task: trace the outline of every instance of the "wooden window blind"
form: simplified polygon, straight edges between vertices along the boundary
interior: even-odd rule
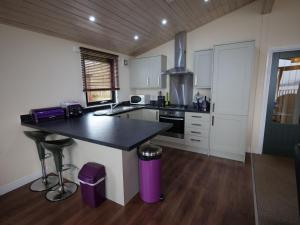
[[[115,91],[119,90],[118,67],[118,56],[111,54],[80,47],[81,59],[82,72],[83,86],[83,91],[86,92],[87,105],[91,105],[111,102],[115,102]]]
[[[103,91],[108,90],[112,91],[119,90],[118,67],[118,56],[111,54],[80,47],[82,71],[83,85],[83,92],[92,91]]]

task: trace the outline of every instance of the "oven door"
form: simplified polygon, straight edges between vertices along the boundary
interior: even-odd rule
[[[184,118],[182,117],[176,117],[166,116],[160,115],[159,118],[159,122],[164,122],[173,124],[172,128],[162,133],[161,134],[161,135],[168,136],[172,137],[179,138],[183,139],[184,137]]]

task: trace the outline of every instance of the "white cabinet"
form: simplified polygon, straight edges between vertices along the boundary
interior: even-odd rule
[[[147,87],[149,83],[147,76],[148,76],[147,72],[145,70],[146,66],[147,68],[147,63],[146,58],[142,58],[138,59],[135,59],[130,62],[130,84],[131,88],[140,88]]]
[[[141,109],[137,110],[136,110],[126,113],[128,114],[128,118],[131,119],[143,120],[143,114]]]
[[[211,148],[211,154],[220,157],[232,159],[240,161],[245,161],[246,141],[246,133],[248,120],[248,116],[241,116],[223,115],[219,114],[214,117],[214,124],[211,128],[211,133],[210,137],[211,143],[210,150]]]
[[[142,112],[142,116],[143,120],[147,121],[151,121],[158,122],[159,120],[159,110],[145,109],[143,109]]]
[[[212,92],[212,123],[210,134],[210,150],[212,155],[220,156],[244,162],[247,145],[246,147],[247,126],[250,96],[250,91],[252,82],[253,64],[255,46],[254,42],[245,42],[239,43],[216,46],[214,52],[214,68]]]
[[[210,114],[206,113],[196,113],[186,112],[185,115],[185,135],[184,137],[185,141],[185,145],[193,147],[190,150],[197,152],[208,154],[209,152],[209,140],[210,118]]]
[[[115,117],[130,119],[144,120],[143,119],[143,114],[142,110],[138,109],[140,110],[136,110],[132,111],[119,114],[115,115]]]
[[[158,56],[143,58],[139,58],[131,60],[130,65],[130,87],[138,89],[153,88],[165,88],[166,86],[166,76],[162,74],[161,76],[162,72],[166,71],[167,60],[166,56],[160,55],[162,56]]]
[[[213,51],[214,50],[211,49],[207,50],[203,50],[194,52],[193,66],[194,78],[194,86],[198,88],[211,88],[212,71],[213,67]]]

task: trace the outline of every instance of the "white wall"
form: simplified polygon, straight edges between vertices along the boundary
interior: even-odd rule
[[[19,115],[28,113],[30,109],[51,106],[57,106],[62,100],[77,100],[85,104],[84,96],[82,88],[80,56],[79,52],[73,50],[80,46],[91,47],[82,44],[41,34],[12,27],[0,24],[0,102],[1,106],[0,115],[0,187],[25,176],[30,175],[40,170],[39,162],[34,143],[23,135],[20,123]],[[130,94],[129,85],[129,70],[127,66],[123,66],[123,59],[129,59],[126,55],[118,54],[120,59],[119,64],[120,87],[121,89],[118,95],[121,100],[127,100]]]
[[[249,116],[250,115],[249,133],[248,137],[249,141],[249,147],[253,153],[261,153],[261,146],[259,143],[260,132],[259,134],[260,127],[265,125],[261,121],[261,112],[263,108],[262,96],[264,87],[267,53],[270,48],[282,47],[300,45],[300,28],[299,24],[300,18],[300,0],[276,0],[272,13],[267,15],[260,15],[262,1],[257,1],[194,30],[187,33],[187,66],[191,71],[193,68],[192,61],[193,52],[199,50],[212,48],[214,45],[252,40],[255,40],[256,46],[256,58],[252,88]],[[174,67],[174,39],[139,56],[144,57],[163,54],[167,56],[168,62],[168,68]],[[153,95],[157,95],[158,90],[136,90],[136,93],[148,93]],[[204,94],[208,94],[207,90],[199,90]]]

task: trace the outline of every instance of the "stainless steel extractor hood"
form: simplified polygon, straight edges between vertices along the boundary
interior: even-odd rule
[[[175,62],[174,68],[170,69],[165,72],[165,74],[173,75],[178,74],[184,75],[185,74],[192,74],[192,72],[188,70],[187,71],[186,64],[186,31],[178,33],[175,36],[175,53],[174,64]]]

